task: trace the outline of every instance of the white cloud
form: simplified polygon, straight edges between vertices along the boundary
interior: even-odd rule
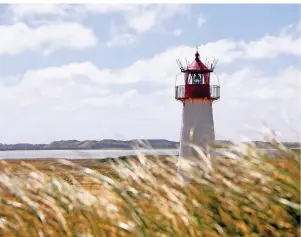
[[[202,15],[204,14],[200,14],[197,19],[197,23],[198,27],[201,27],[205,22],[206,24],[206,20],[204,16]]]
[[[301,57],[301,35],[294,36],[293,34],[284,34],[282,33],[276,36],[265,36],[259,39],[252,41],[247,42],[243,41],[221,40],[214,42],[210,42],[206,44],[199,47],[199,51],[201,52],[201,56],[204,55],[211,59],[215,57],[219,59],[221,63],[231,63],[236,60],[240,59],[244,60],[248,60],[269,59],[277,57],[280,55],[291,55]]]
[[[75,4],[71,5],[67,4],[16,4],[10,6],[6,12],[10,13],[15,21],[28,20],[31,22],[38,22],[34,17],[49,16],[53,16],[59,19],[76,19],[85,15],[92,14],[105,14],[120,13],[124,19],[123,23],[118,28],[125,28],[126,32],[120,33],[123,35],[130,35],[129,30],[136,34],[141,34],[149,31],[155,28],[164,28],[164,22],[178,15],[182,15],[189,12],[190,7],[186,5],[168,4],[89,4],[81,5]],[[115,37],[123,37],[118,35]]]
[[[301,56],[301,37],[295,37],[291,35],[284,35],[280,34],[279,36],[267,36],[263,37],[260,41],[252,41],[247,43],[243,42],[239,46],[244,50],[246,59],[247,58],[253,59],[268,58],[273,58],[279,55],[280,54],[288,54],[297,56]]]
[[[181,36],[183,34],[183,30],[181,29],[176,29],[173,31],[173,35],[177,37]]]
[[[67,13],[67,10],[71,7],[65,4],[13,4],[8,7],[7,11],[11,13],[14,21],[19,21],[23,19],[30,18],[35,16],[44,15],[53,15],[66,17]]]
[[[298,47],[301,37],[293,37],[289,35],[279,35],[277,36],[263,37],[256,40],[247,42],[239,41],[240,42],[224,39],[200,45],[199,50],[201,58],[205,59],[205,57],[212,61],[214,57],[219,59],[218,64],[230,64],[239,60],[244,60],[246,61],[262,59],[269,59],[284,55],[291,55],[300,57],[301,53]],[[148,75],[145,75],[146,78],[152,78],[156,76],[146,69],[148,68],[156,68],[164,66],[164,72],[167,73],[174,72],[178,66],[173,63],[176,58],[192,60],[191,56],[195,50],[193,47],[183,46],[177,46],[155,55],[152,59],[143,60],[137,61],[134,65],[139,65],[142,71],[143,64],[145,66],[144,71],[147,71]],[[157,58],[160,58],[161,62],[157,63]],[[248,49],[252,47],[252,51]],[[129,69],[133,67],[132,65]]]
[[[11,25],[0,25],[0,54],[8,54],[13,55],[21,53],[25,51],[41,51],[45,54],[49,54],[56,50],[64,48],[65,49],[79,50],[96,46],[97,40],[91,29],[74,22],[64,22],[62,23],[54,23],[33,28],[23,23],[18,23]]]
[[[124,68],[112,69],[98,67],[91,62],[71,63],[66,65],[27,71],[19,76],[13,75],[4,81],[13,80],[13,84],[6,83],[0,84],[0,108],[2,115],[0,122],[0,131],[5,135],[2,142],[47,142],[57,139],[92,139],[111,138],[113,133],[126,134],[126,138],[145,137],[176,139],[180,136],[181,112],[181,104],[174,101],[174,85],[175,77],[179,70],[175,61],[176,58],[193,60],[194,47],[177,46],[155,55],[151,58],[139,60]],[[284,134],[286,139],[291,139],[291,135],[278,114],[296,115],[298,110],[297,103],[291,103],[298,100],[300,88],[300,68],[294,67],[283,68],[282,72],[278,75],[271,76],[260,67],[254,67],[246,62],[245,67],[235,72],[223,71],[219,72],[221,87],[221,100],[214,104],[214,116],[218,138],[238,138],[244,130],[245,123],[253,123],[263,118]],[[300,52],[295,49],[301,39],[287,33],[276,36],[265,37],[249,42],[237,42],[229,40],[222,40],[208,43],[199,47],[200,56],[218,57],[221,64],[229,64],[242,59],[252,60],[273,58],[285,54],[300,56]],[[44,37],[40,37],[40,33],[36,33],[35,42],[42,50],[55,49]],[[32,45],[28,45],[21,40],[21,44],[17,48],[17,52],[36,48]],[[297,126],[295,121],[289,125]],[[20,34],[15,36],[20,39]]]
[[[107,46],[109,47],[122,46],[126,45],[130,45],[134,44],[138,40],[136,36],[135,35],[124,33],[126,34],[118,34],[114,36],[109,40],[106,43]]]
[[[181,104],[174,101],[174,85],[175,75],[179,72],[174,59],[183,57],[192,58],[195,49],[188,47],[181,47],[168,50],[149,59],[137,61],[128,67],[114,70],[98,68],[90,62],[74,63],[59,67],[53,67],[25,72],[19,79],[20,83],[8,87],[0,85],[0,108],[3,115],[0,124],[0,130],[5,134],[14,134],[6,137],[6,142],[20,141],[41,142],[57,139],[98,139],[111,137],[113,133],[126,134],[127,138],[146,137],[177,139],[179,135],[181,119]],[[245,124],[253,124],[262,118],[283,133],[286,140],[291,138],[278,114],[285,113],[289,116],[296,113],[296,104],[292,103],[298,98],[300,87],[297,78],[300,78],[300,68],[292,67],[284,68],[280,75],[270,76],[258,68],[246,67],[234,73],[223,72],[219,74],[221,86],[221,100],[214,105],[214,116],[218,138],[239,138],[242,132],[246,132]],[[226,58],[232,48],[227,46],[228,41],[220,41],[201,47],[205,51],[217,48],[216,53]],[[139,82],[147,86],[147,82],[160,86],[161,90],[154,90],[150,88],[148,93],[144,92],[137,86]],[[233,55],[245,54],[232,51]],[[212,47],[215,43],[219,47]],[[20,115],[23,119],[20,124]],[[222,42],[225,47],[221,47]]]
[[[123,13],[127,12],[132,11],[142,6],[141,4],[116,4],[112,3],[108,4],[56,4],[58,3],[51,4],[47,4],[12,4],[6,9],[6,13],[10,14],[14,21],[28,20],[32,20],[36,17],[49,16],[57,17],[65,19],[66,18],[75,18],[82,15],[86,15],[91,13],[98,14]]]
[[[152,29],[156,26],[157,27],[163,27],[163,23],[167,20],[179,15],[185,14],[190,10],[189,6],[178,5],[172,4],[161,4],[159,5],[146,5],[138,6],[134,10],[126,12],[125,15],[126,22],[128,27],[133,30],[138,34],[143,33]]]
[[[37,25],[44,26],[45,24],[52,24],[53,21],[63,21],[68,20],[77,21],[91,14],[97,14],[101,15],[118,13],[123,17],[123,21],[120,23],[113,22],[111,29],[116,29],[110,32],[110,39],[107,40],[106,45],[109,47],[131,44],[138,41],[138,35],[148,32],[153,29],[160,30],[164,30],[165,22],[174,17],[188,13],[190,7],[186,5],[166,4],[79,4],[15,4],[9,6],[6,11],[10,18],[15,22],[24,21],[31,25]],[[174,33],[177,35],[182,34],[178,31]]]
[[[189,6],[185,5],[169,4],[79,4],[81,5],[75,4],[16,4],[11,6],[6,10],[12,15],[14,20],[32,19],[36,16],[41,16],[45,15],[54,16],[65,18],[70,18],[72,14],[74,16],[93,13],[96,14],[100,14],[121,13],[124,17],[126,26],[137,33],[143,33],[161,24],[166,20],[180,14],[184,14],[188,12]]]
[[[157,16],[155,11],[148,11],[143,12],[134,12],[131,14],[126,15],[126,20],[129,27],[138,33],[144,33],[144,32],[149,30],[150,29],[155,25]]]
[[[171,70],[166,72],[164,67],[159,68],[149,78],[144,70],[150,63],[145,61],[133,65],[129,68],[115,70],[101,69],[88,62],[25,72],[18,85],[8,87],[0,86],[0,107],[3,115],[0,124],[0,128],[3,134],[14,134],[10,137],[15,141],[44,142],[56,139],[98,139],[111,137],[113,133],[126,134],[128,138],[141,137],[139,136],[175,139],[179,137],[181,118],[181,104],[174,101],[174,76],[178,70]],[[296,105],[291,103],[297,99],[300,88],[297,87],[298,80],[287,81],[288,78],[300,78],[300,69],[290,67],[283,70],[280,75],[272,77],[264,74],[254,72],[252,68],[246,68],[231,74],[227,73],[220,73],[221,87],[221,100],[214,104],[214,111],[216,130],[218,138],[239,138],[246,122],[252,124],[263,118],[269,123],[274,123],[275,128],[285,132],[279,113],[295,114]],[[165,85],[160,91],[151,91],[146,94],[139,90],[136,84],[132,84],[131,89],[116,90],[117,86],[140,81],[146,83],[147,79],[153,83]],[[168,69],[173,67],[174,62],[166,62],[163,56],[153,59],[151,65],[168,63]],[[263,86],[258,86],[258,81],[264,81]],[[13,140],[7,140],[4,142],[13,142]],[[254,81],[254,76],[258,76]]]
[[[97,13],[102,14],[106,14],[120,12],[125,12],[132,11],[137,8],[138,5],[142,6],[142,4],[124,4],[114,3],[106,4],[102,4],[96,3],[98,4],[91,4],[81,5],[84,11]]]

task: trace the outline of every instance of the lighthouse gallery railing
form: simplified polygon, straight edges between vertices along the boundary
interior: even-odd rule
[[[217,85],[210,85],[210,99],[212,99],[216,100],[220,98],[220,87]],[[185,94],[185,85],[180,85],[175,87],[175,98],[178,99],[186,99]],[[199,97],[203,97],[201,96],[196,96]]]

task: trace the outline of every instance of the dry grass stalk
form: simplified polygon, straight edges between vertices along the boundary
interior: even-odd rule
[[[109,162],[100,169],[86,167],[75,162],[61,160],[59,168],[46,171],[28,163],[12,167],[9,162],[2,162],[2,172],[0,176],[0,236],[84,236],[179,236],[253,236],[300,236],[300,155],[285,148],[279,143],[273,141],[274,147],[280,151],[283,157],[278,159],[269,159],[252,145],[231,147],[236,151],[231,154],[232,158],[208,159],[202,155],[198,159],[186,161],[189,168],[187,175],[193,181],[185,185],[178,176],[174,157],[156,157],[148,158],[141,153],[138,159],[118,159]]]

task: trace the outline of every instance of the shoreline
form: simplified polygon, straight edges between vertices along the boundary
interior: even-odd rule
[[[0,147],[0,152],[3,151],[3,152],[8,151],[98,151],[96,150],[103,151],[142,151],[140,150],[154,151],[159,150],[157,151],[164,150],[179,150],[180,148],[181,147],[171,148],[148,148],[140,147],[138,148],[52,148],[30,149],[32,148],[24,149],[1,149]],[[256,148],[260,150],[272,150],[276,148],[270,147],[262,147],[260,146]],[[224,146],[219,146],[215,147],[212,148],[216,149],[227,149],[230,147]],[[286,148],[294,150],[301,150],[301,147],[286,147]]]
[[[83,151],[93,151],[97,150],[102,151],[128,151],[147,150],[176,150],[180,148],[137,148],[133,149],[121,148],[102,148],[102,149],[97,148],[93,149],[89,148],[67,148],[55,149],[49,148],[51,149],[0,149],[0,151],[78,151],[76,150]],[[218,149],[220,149],[219,147]]]
[[[141,149],[123,150],[125,149],[113,150],[100,149],[70,150],[29,150],[10,150],[0,151],[0,161],[33,161],[38,160],[42,161],[48,160],[55,161],[53,160],[63,159],[71,161],[92,160],[99,160],[103,161],[111,159],[126,157],[136,157],[140,154],[147,157],[154,156],[160,156],[158,157],[167,156],[179,156],[179,149],[145,149],[139,148]],[[281,157],[282,152],[280,150],[273,148],[257,148],[261,151],[272,158],[275,157]],[[229,150],[226,148],[217,148],[213,150],[212,156],[218,156],[227,157],[229,152],[231,152],[231,147]],[[298,148],[287,148],[296,153],[301,153],[301,148],[297,147]]]

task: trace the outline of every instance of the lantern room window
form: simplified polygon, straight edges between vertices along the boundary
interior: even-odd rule
[[[203,75],[199,73],[195,73],[197,74],[189,74],[188,83],[189,84],[203,84]]]

